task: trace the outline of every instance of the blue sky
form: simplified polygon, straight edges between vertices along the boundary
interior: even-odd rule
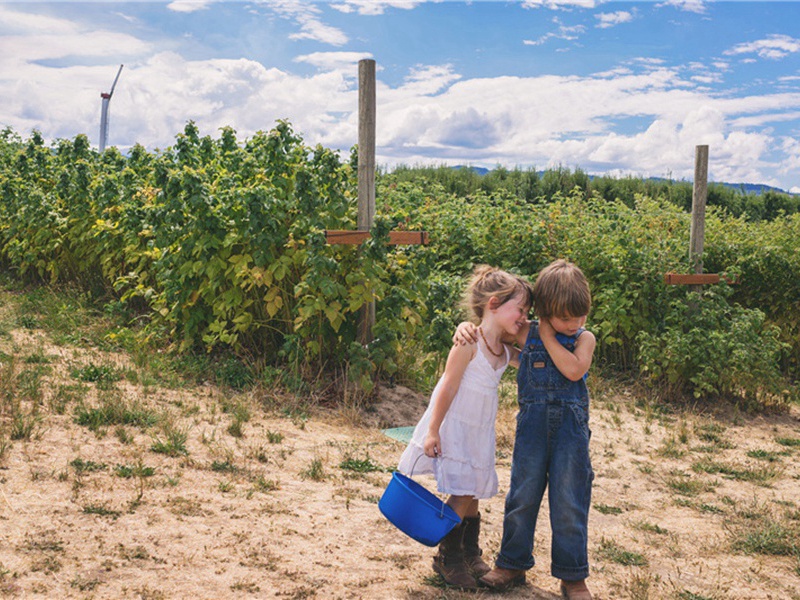
[[[109,143],[123,150],[138,142],[151,149],[170,147],[189,119],[195,121],[204,135],[218,136],[219,127],[232,126],[242,140],[286,118],[309,145],[321,144],[347,153],[357,140],[357,62],[372,57],[377,63],[377,161],[381,166],[459,164],[543,169],[559,165],[598,174],[692,178],[695,145],[710,146],[709,177],[716,181],[761,183],[800,193],[800,2],[710,2],[702,0],[667,0],[663,2],[604,2],[600,0],[440,1],[392,0],[335,0],[331,2],[175,0],[171,2],[0,2],[0,127],[8,126],[26,138],[34,128],[50,140],[84,134],[98,144],[102,90],[107,92],[121,63],[125,65],[111,103]]]

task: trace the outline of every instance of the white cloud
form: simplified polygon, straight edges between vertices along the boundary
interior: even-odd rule
[[[523,0],[522,5],[525,8],[537,9],[538,8],[547,8],[553,10],[567,10],[574,7],[581,8],[594,8],[597,4],[597,0]]]
[[[331,7],[344,13],[351,13],[356,12],[362,15],[383,15],[387,8],[407,9],[413,9],[425,0],[346,0],[341,3],[331,4]]]
[[[668,1],[656,5],[657,7],[670,6],[684,11],[702,14],[706,13],[706,8],[707,0],[666,0]]]
[[[557,17],[552,20],[558,27],[557,31],[548,33],[535,40],[523,40],[523,45],[537,46],[541,45],[552,39],[557,39],[571,41],[578,39],[579,35],[585,32],[586,28],[582,25],[570,26],[565,26]]]
[[[167,9],[177,12],[189,13],[208,8],[216,0],[174,0],[167,5]]]
[[[800,51],[800,39],[793,38],[787,35],[773,34],[764,39],[739,44],[724,52],[725,55],[756,54],[761,58],[777,60]]]
[[[295,58],[295,62],[301,62],[313,65],[324,70],[331,70],[350,69],[357,76],[357,69],[355,66],[360,60],[372,58],[371,53],[347,52],[318,52],[299,56]]]
[[[618,11],[611,13],[600,13],[595,15],[595,18],[599,20],[599,23],[595,27],[602,28],[609,28],[624,23],[630,22],[633,20],[634,16],[632,12],[624,11]]]
[[[377,152],[380,165],[435,163],[545,167],[557,165],[578,166],[589,172],[613,171],[691,179],[695,146],[705,142],[711,146],[710,178],[777,184],[779,179],[795,184],[800,167],[800,142],[787,138],[773,139],[779,123],[800,123],[800,91],[735,98],[705,91],[694,78],[708,78],[714,75],[699,64],[671,68],[661,60],[642,58],[604,72],[586,76],[491,77],[464,79],[452,64],[422,64],[409,69],[403,82],[391,87],[377,78]],[[35,127],[49,139],[70,138],[84,132],[96,143],[99,126],[100,92],[108,89],[121,60],[107,48],[121,48],[134,59],[126,65],[111,104],[110,143],[123,147],[137,142],[154,149],[170,146],[189,118],[197,123],[203,135],[215,135],[221,126],[231,125],[242,139],[273,126],[276,119],[288,119],[306,142],[346,151],[357,141],[357,61],[371,55],[358,52],[315,52],[295,58],[320,70],[312,76],[300,76],[250,60],[189,60],[173,52],[155,52],[151,45],[128,34],[90,30],[69,21],[53,19],[45,29],[22,14],[0,8],[0,17],[17,24],[13,34],[0,39],[0,128],[7,125],[25,136]],[[293,4],[282,3],[285,18],[319,18],[319,14]],[[80,55],[84,65],[52,66],[48,60]]]
[[[342,46],[348,42],[348,36],[339,29],[328,25],[322,22],[319,17],[320,11],[315,5],[298,0],[271,0],[267,2],[261,0],[261,3],[266,5],[277,13],[296,22],[300,27],[300,32],[290,35],[289,39],[309,39],[336,46]]]

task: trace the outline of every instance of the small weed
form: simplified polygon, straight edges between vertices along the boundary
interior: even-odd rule
[[[784,446],[791,447],[800,447],[800,438],[779,437],[775,439],[776,443]]]
[[[121,515],[120,511],[113,510],[104,505],[100,504],[88,504],[83,507],[83,512],[86,514],[92,514],[102,516],[109,516],[115,519]]]
[[[105,470],[108,466],[104,463],[96,463],[92,461],[85,461],[79,457],[69,463],[75,470],[79,474],[90,472],[93,472]]]
[[[795,556],[800,555],[800,529],[788,525],[775,519],[769,515],[756,520],[755,524],[749,523],[734,534],[733,545],[734,550],[750,553],[780,556]]]
[[[237,580],[229,587],[233,591],[241,591],[246,593],[253,594],[260,592],[260,588],[255,582]]]
[[[354,471],[359,473],[380,472],[386,471],[387,469],[376,463],[367,455],[365,459],[356,459],[351,457],[347,457],[340,463],[339,467],[344,470]]]
[[[663,442],[662,446],[657,451],[657,455],[667,458],[680,458],[685,454],[685,450],[679,446],[675,438],[671,437]]]
[[[647,559],[640,553],[629,551],[622,548],[613,541],[602,538],[598,552],[600,556],[612,562],[625,566],[646,566],[648,563]]]
[[[748,457],[766,461],[771,462],[775,462],[780,460],[779,455],[775,452],[773,452],[761,449],[757,449],[746,452]]]
[[[706,460],[696,462],[692,465],[692,469],[696,472],[700,472],[712,474],[719,474],[729,479],[740,481],[746,481],[760,485],[765,485],[774,479],[779,475],[779,471],[774,468],[767,466],[755,468],[738,468],[728,464]]]
[[[666,485],[679,494],[687,496],[695,496],[705,492],[713,491],[714,486],[712,484],[696,479],[691,479],[685,476],[674,476],[666,480]]]
[[[185,444],[188,440],[188,431],[177,427],[168,422],[162,426],[162,435],[155,438],[151,447],[151,451],[174,457],[189,454]]]
[[[159,422],[159,416],[136,400],[128,402],[118,397],[111,397],[105,396],[99,407],[87,407],[80,404],[75,410],[75,422],[80,425],[87,426],[91,431],[98,432],[105,427],[113,425],[130,425],[145,429]]]
[[[253,482],[255,490],[261,492],[266,493],[281,489],[280,488],[279,482],[276,480],[269,480],[265,479],[263,475],[259,475]]]
[[[646,521],[639,521],[633,525],[634,528],[641,531],[663,535],[667,534],[669,531],[655,524],[650,523]]]
[[[283,440],[285,436],[281,433],[272,431],[268,429],[266,433],[268,442],[272,444],[280,444]]]
[[[713,600],[713,598],[694,593],[688,590],[684,589],[678,593],[677,598],[679,600]]]
[[[79,381],[96,383],[99,389],[110,389],[118,381],[122,379],[122,374],[113,366],[104,364],[100,365],[96,365],[91,363],[81,367],[76,367],[71,370],[71,376]]]
[[[136,477],[144,478],[153,476],[155,473],[155,468],[151,467],[147,467],[142,464],[138,464],[134,465],[118,465],[113,469],[116,476],[126,479]]]
[[[607,515],[618,515],[623,512],[621,508],[616,507],[603,504],[594,504],[593,508],[602,514]]]
[[[213,461],[211,465],[211,470],[215,472],[223,472],[236,473],[240,469],[233,464],[227,460],[225,461]]]
[[[10,429],[9,430],[9,436],[11,440],[30,440],[35,437],[41,420],[37,405],[33,404],[28,411],[22,410],[19,406],[13,411]]]
[[[700,512],[715,514],[721,514],[725,512],[724,510],[715,505],[711,504],[702,503],[697,507]]]
[[[324,480],[325,476],[322,460],[319,458],[314,458],[307,469],[299,473],[302,479],[310,479],[314,481],[320,481]]]

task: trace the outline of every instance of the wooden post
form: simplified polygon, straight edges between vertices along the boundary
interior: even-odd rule
[[[371,59],[361,59],[359,63],[359,105],[358,142],[358,201],[357,226],[359,231],[369,231],[373,225],[375,212],[375,150],[376,128],[376,85],[375,81],[376,63]],[[375,321],[375,302],[371,301],[362,309],[358,330],[360,343],[366,345],[372,341],[372,331]]]
[[[709,145],[698,145],[696,148],[694,180],[692,202],[692,217],[690,233],[690,260],[695,274],[701,274],[703,270],[702,256],[704,248],[704,226],[707,197]],[[701,285],[693,285],[689,288],[693,291],[701,291]]]

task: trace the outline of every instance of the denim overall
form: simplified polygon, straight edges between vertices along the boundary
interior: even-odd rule
[[[588,515],[591,499],[591,487],[594,476],[589,455],[589,398],[585,377],[574,383],[560,373],[549,356],[538,334],[538,323],[533,322],[520,357],[520,365],[517,378],[519,409],[512,463],[510,487],[506,497],[502,544],[495,565],[509,569],[531,569],[535,563],[532,553],[536,523],[545,488],[549,486],[548,495],[552,533],[551,572],[554,577],[565,580],[580,580],[586,578],[589,572],[587,544]],[[556,339],[571,352],[577,339],[584,332],[582,328],[575,336],[556,335]]]

